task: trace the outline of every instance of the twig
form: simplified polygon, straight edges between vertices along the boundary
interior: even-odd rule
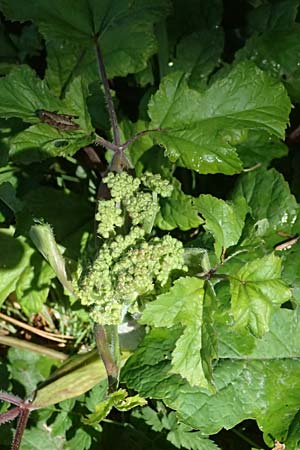
[[[0,319],[2,319],[13,324],[29,331],[40,336],[50,340],[56,341],[64,344],[66,339],[74,339],[74,337],[69,336],[57,335],[37,329],[25,323],[6,315],[2,313],[0,313]]]
[[[116,152],[120,151],[120,147],[119,147],[113,143],[112,143],[108,141],[102,137],[101,136],[97,136],[96,141],[95,139],[95,144],[111,150],[116,153]]]
[[[109,85],[103,60],[102,54],[98,40],[99,36],[95,34],[94,40],[96,55],[97,63],[98,67],[101,77],[104,89],[105,97],[107,104],[108,111],[113,132],[114,142],[118,148],[120,145],[120,138],[118,125],[117,118],[112,98],[110,91]]]
[[[155,128],[157,129],[152,129],[144,130],[140,132],[137,133],[131,137],[124,143],[119,146],[119,149],[124,150],[129,147],[132,143],[141,137],[149,133],[163,131],[161,128]]]
[[[67,354],[54,350],[47,347],[36,344],[23,340],[8,336],[0,336],[0,344],[2,344],[16,348],[19,348],[35,352],[41,354],[50,358],[59,360],[60,361],[64,361],[68,358]]]

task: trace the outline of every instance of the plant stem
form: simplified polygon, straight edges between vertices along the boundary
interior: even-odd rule
[[[155,128],[157,129],[152,129],[144,130],[140,132],[137,133],[128,139],[125,143],[121,144],[119,148],[123,150],[124,150],[129,147],[132,143],[141,137],[150,133],[155,132],[164,131],[160,128]]]
[[[155,29],[156,34],[158,42],[160,43],[158,50],[159,75],[161,81],[168,71],[169,51],[169,47],[168,36],[166,28],[166,22],[164,19],[163,21],[156,24]]]
[[[94,331],[97,347],[100,356],[103,362],[106,369],[108,380],[109,392],[114,392],[118,384],[119,373],[120,357],[118,327],[114,325],[110,325],[104,326],[99,324],[95,324]]]
[[[24,405],[24,408],[22,408],[19,417],[15,434],[12,445],[12,450],[19,450],[23,434],[26,427],[26,426],[30,412],[30,410],[27,405]]]
[[[95,141],[96,146],[97,145],[101,145],[103,147],[113,151],[114,152],[120,151],[120,148],[116,145],[115,144],[108,141],[102,137],[98,135]]]
[[[102,54],[98,40],[99,36],[95,34],[94,40],[96,55],[97,62],[104,89],[104,93],[107,104],[108,111],[113,132],[114,144],[119,147],[121,143],[120,138],[118,125],[117,118],[112,98],[107,77]]]

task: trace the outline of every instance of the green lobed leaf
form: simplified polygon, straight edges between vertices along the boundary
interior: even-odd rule
[[[176,346],[172,354],[172,367],[171,372],[179,374],[188,380],[191,385],[200,386],[207,388],[211,388],[211,382],[210,375],[206,361],[214,356],[207,354],[207,350],[203,345],[203,332],[204,281],[191,277],[177,279],[170,291],[157,297],[157,299],[146,306],[141,319],[142,323],[151,325],[157,327],[165,327],[169,328],[180,324],[185,329],[177,341]]]
[[[71,0],[67,0],[62,3],[58,0],[48,4],[39,0],[31,0],[25,4],[19,0],[8,1],[1,0],[0,7],[8,18],[20,21],[33,20],[47,40],[52,42],[68,40],[76,43],[75,58],[64,48],[60,48],[57,44],[55,58],[61,68],[65,59],[70,70],[69,75],[64,77],[63,85],[74,70],[80,68],[80,56],[82,52],[93,53],[93,37],[99,36],[107,72],[109,77],[122,76],[142,70],[146,65],[148,59],[156,50],[156,41],[153,31],[153,24],[162,19],[170,11],[170,4],[168,0],[140,0],[128,3],[127,0],[117,0],[113,2],[106,0],[100,3],[96,1],[79,0],[75,3]],[[81,66],[82,71],[89,68],[85,60]],[[96,70],[95,55],[92,60]],[[71,57],[71,63],[67,62]]]
[[[202,94],[188,88],[185,75],[179,72],[173,73],[164,78],[157,93],[153,96],[149,103],[149,114],[152,120],[149,128],[161,128],[159,132],[153,133],[155,140],[166,149],[166,153],[170,160],[178,164],[202,173],[213,173],[222,172],[226,174],[240,173],[242,166],[235,150],[236,145],[246,139],[246,133],[248,129],[256,129],[265,130],[268,134],[283,138],[290,109],[290,101],[282,85],[278,83],[251,63],[246,62],[235,66],[226,78],[217,81]]]
[[[282,236],[275,234],[278,232],[283,232],[289,234],[293,234],[293,228],[299,211],[299,207],[294,196],[291,193],[288,183],[284,180],[283,176],[274,169],[267,170],[262,168],[243,175],[239,178],[232,194],[233,199],[244,196],[251,209],[252,220],[248,219],[248,224],[250,228],[245,243],[250,242],[252,237],[262,239],[271,247],[282,240]]]
[[[216,243],[214,244],[216,256],[220,258],[223,251],[236,244],[239,240],[241,236],[244,224],[245,217],[248,210],[247,203],[243,197],[236,198],[236,202],[234,203],[226,202],[220,199],[218,199],[208,194],[202,194],[195,202],[201,214],[205,220],[204,228],[213,234]]]
[[[122,377],[129,387],[136,389],[143,396],[164,400],[167,405],[176,410],[179,420],[208,435],[216,433],[222,428],[229,429],[247,418],[255,419],[267,438],[268,435],[282,442],[284,441],[290,425],[299,408],[300,377],[299,346],[300,339],[299,332],[299,311],[285,310],[281,309],[272,318],[269,332],[261,339],[256,339],[256,347],[245,356],[229,347],[229,351],[219,355],[219,361],[214,370],[216,393],[209,393],[198,387],[192,387],[180,377],[170,373],[171,353],[176,337],[172,330],[155,329],[147,336],[141,346],[129,360],[122,372]],[[224,336],[226,340],[226,327],[224,327]]]
[[[290,299],[291,295],[291,291],[281,278],[281,259],[273,254],[269,254],[262,258],[247,263],[237,272],[235,276],[230,278],[231,304],[231,310],[235,320],[235,327],[242,329],[248,327],[251,332],[256,336],[261,337],[268,331],[269,327],[270,318],[275,309]]]

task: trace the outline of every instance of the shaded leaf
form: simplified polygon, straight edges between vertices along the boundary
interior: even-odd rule
[[[0,246],[1,250],[0,257],[0,305],[4,302],[8,295],[14,291],[21,276],[26,270],[30,263],[30,258],[34,251],[33,248],[28,245],[23,237],[13,238],[13,229],[2,229],[0,233]]]
[[[272,160],[276,158],[280,158],[288,154],[288,147],[282,142],[277,139],[272,139],[266,132],[260,131],[252,130],[249,132],[247,140],[237,146],[237,152],[245,167],[250,168],[258,164],[264,165],[268,166]]]
[[[180,184],[173,182],[173,190],[171,196],[166,199],[162,199],[160,202],[160,210],[156,218],[156,225],[160,228],[166,230],[171,230],[175,228],[178,228],[184,231],[188,230],[192,228],[196,228],[203,222],[198,213],[199,211],[196,199],[189,195],[184,194],[181,189]]]
[[[299,207],[294,196],[291,194],[288,183],[284,180],[283,176],[274,169],[267,170],[265,169],[258,169],[254,171],[243,175],[239,178],[232,195],[233,200],[234,199],[243,195],[251,209],[251,215],[253,220],[249,219],[248,224],[251,230],[245,240],[245,244],[251,242],[251,238],[257,237],[264,240],[271,247],[282,240],[282,236],[276,235],[277,231],[293,234],[293,227],[298,215]]]
[[[63,85],[70,76],[76,64],[82,51],[93,52],[93,36],[100,36],[100,42],[104,57],[104,61],[109,77],[122,76],[142,70],[146,65],[148,59],[156,50],[156,41],[153,31],[153,24],[162,19],[169,12],[170,6],[168,0],[140,0],[128,3],[126,0],[108,1],[103,2],[80,0],[75,3],[71,0],[66,0],[63,4],[58,0],[48,4],[39,0],[31,0],[25,4],[19,0],[1,0],[0,5],[1,9],[8,18],[21,21],[32,20],[38,25],[39,29],[46,39],[51,42],[69,40],[76,44],[75,52],[66,52],[64,48],[60,49],[57,44],[55,58],[59,61],[57,68],[61,67],[65,60],[71,59],[71,63],[67,61],[67,65],[71,70],[66,77],[62,71]],[[78,65],[82,72],[88,67],[85,61]],[[92,63],[96,67],[95,57],[93,54]]]
[[[270,2],[260,5],[254,9],[252,9],[248,15],[248,27],[249,31],[254,32],[262,32],[268,30],[281,29],[289,29],[293,26],[296,19],[299,4],[299,0],[280,0],[275,2]]]
[[[294,100],[299,101],[300,99],[299,77],[300,73],[299,54],[300,50],[300,24],[295,24],[285,29],[271,29],[259,35],[255,35],[247,41],[245,47],[238,52],[236,56],[236,61],[247,60],[252,60],[262,69],[267,72],[275,78],[283,81],[290,95]]]
[[[49,265],[38,253],[34,253],[31,258],[30,264],[20,277],[16,287],[16,296],[23,310],[27,316],[38,313],[41,311],[43,305],[46,301],[48,297],[51,281],[55,277],[55,273]]]
[[[10,370],[12,378],[18,381],[24,386],[27,396],[32,394],[38,383],[46,378],[50,375],[51,369],[57,365],[57,361],[53,359],[43,356],[31,351],[24,351],[24,349],[10,348],[8,352],[10,364]]]
[[[65,443],[64,450],[74,450],[72,449],[81,450],[86,450],[90,449],[92,443],[92,439],[89,433],[84,430],[84,429],[80,428],[78,429],[77,429],[75,434],[73,438]]]
[[[176,57],[172,69],[179,70],[189,73],[189,85],[196,89],[205,89],[207,82],[207,78],[219,63],[224,44],[223,31],[219,28],[213,28],[215,29],[196,32],[182,38],[176,48]]]

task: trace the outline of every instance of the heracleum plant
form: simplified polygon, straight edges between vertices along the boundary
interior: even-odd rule
[[[0,128],[4,154],[0,158],[0,200],[4,207],[1,213],[0,247],[6,255],[0,269],[0,301],[5,306],[12,293],[27,318],[41,311],[53,292],[55,275],[78,318],[86,314],[93,325],[96,350],[70,357],[52,375],[50,361],[44,374],[26,385],[25,400],[3,391],[0,399],[16,406],[0,415],[0,424],[19,418],[12,448],[18,450],[47,435],[50,448],[95,449],[105,434],[99,422],[126,428],[128,434],[142,423],[162,437],[161,448],[216,449],[218,445],[209,437],[224,428],[229,430],[246,419],[254,419],[263,432],[266,445],[294,450],[299,434],[300,350],[299,305],[299,277],[293,270],[298,260],[299,206],[282,175],[270,165],[272,160],[286,155],[285,133],[292,104],[300,101],[298,61],[300,36],[296,2],[249,2],[246,30],[241,30],[240,49],[227,56],[222,18],[222,2],[150,0],[77,1],[0,0],[0,8],[6,20],[16,21],[20,27],[19,35],[7,32],[9,22],[3,22],[7,60],[0,64]],[[139,104],[128,115],[118,91],[124,82],[129,93],[133,85],[138,86]],[[42,49],[46,55],[46,70],[41,78],[30,66]],[[124,424],[106,417],[113,407],[120,411],[134,410]],[[131,323],[133,331],[131,345],[124,344],[124,331]],[[37,417],[24,433],[29,413],[39,409]],[[11,379],[14,380],[13,351],[9,352]],[[50,350],[49,357],[65,359],[65,355]]]

